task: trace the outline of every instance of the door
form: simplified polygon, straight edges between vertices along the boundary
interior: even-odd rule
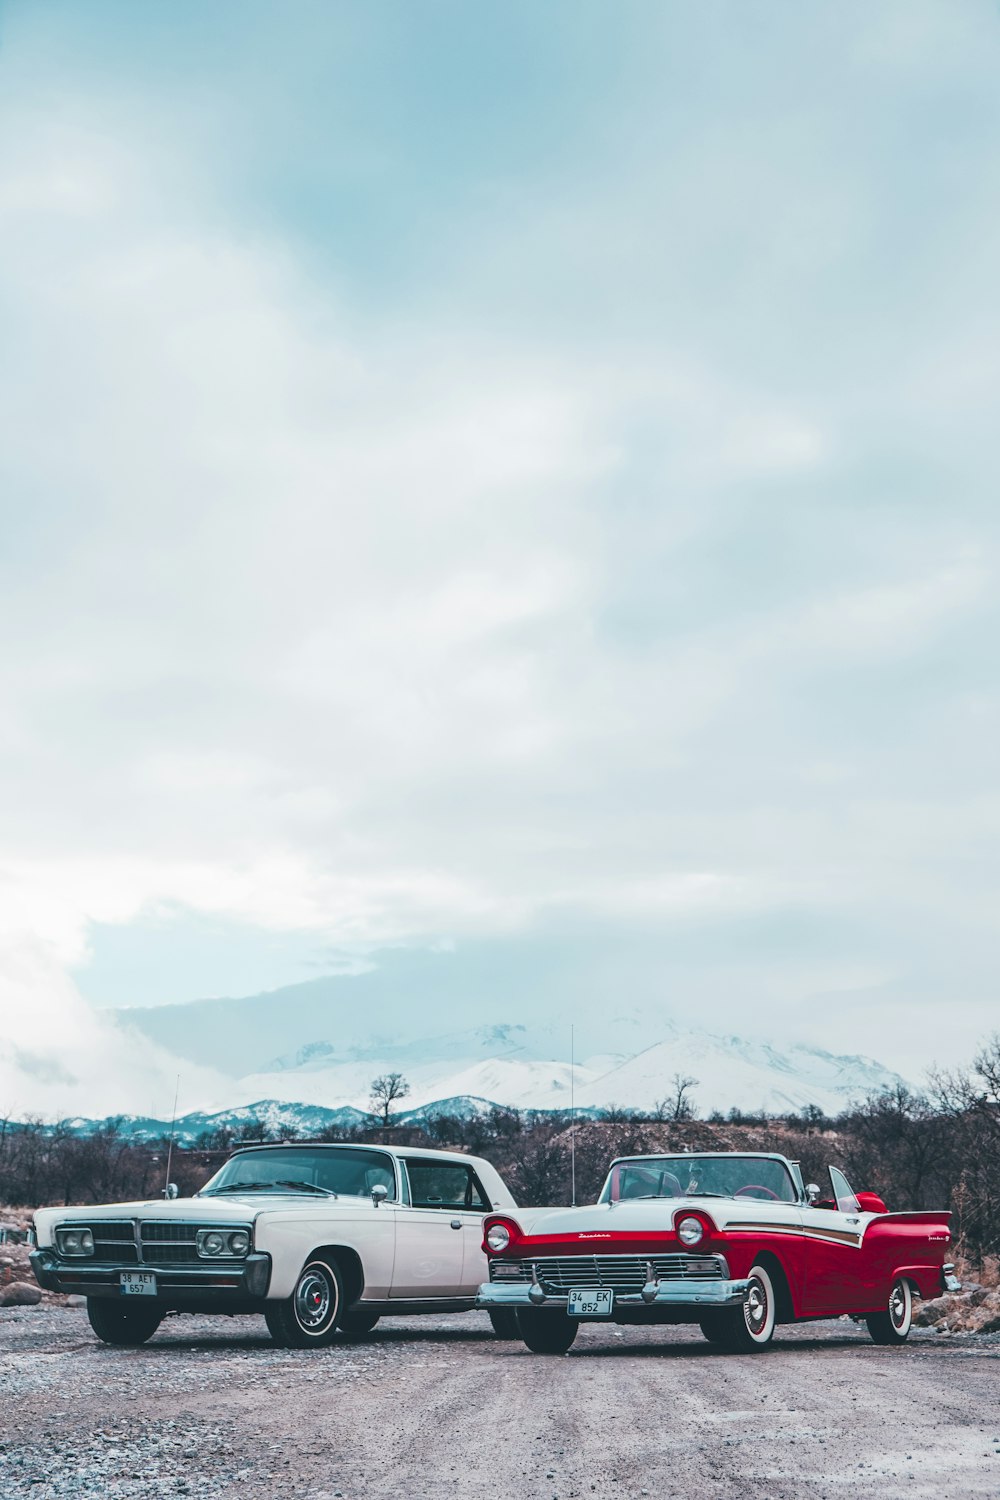
[[[829,1168],[830,1196],[802,1208],[802,1221],[806,1245],[805,1266],[804,1311],[811,1314],[827,1312],[836,1313],[855,1310],[866,1304],[861,1246],[864,1226],[860,1206],[844,1174],[834,1167]]]
[[[391,1296],[404,1299],[469,1296],[468,1279],[472,1268],[466,1269],[466,1242],[473,1235],[477,1250],[481,1241],[482,1216],[487,1206],[477,1207],[477,1186],[470,1166],[460,1161],[448,1162],[415,1156],[404,1159],[410,1190],[410,1205],[400,1205],[396,1211],[396,1254]],[[478,1277],[472,1288],[476,1288],[484,1277]]]

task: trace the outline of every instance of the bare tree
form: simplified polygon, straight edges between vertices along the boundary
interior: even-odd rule
[[[401,1074],[394,1072],[376,1077],[370,1085],[370,1102],[373,1114],[381,1115],[382,1126],[388,1127],[393,1104],[409,1095],[410,1085]]]
[[[654,1110],[654,1119],[661,1120],[686,1121],[694,1118],[694,1102],[690,1091],[699,1084],[699,1080],[691,1076],[675,1073],[671,1081],[671,1094],[655,1103]]]

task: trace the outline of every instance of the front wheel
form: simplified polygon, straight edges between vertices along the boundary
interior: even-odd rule
[[[519,1309],[516,1313],[517,1328],[521,1338],[532,1352],[543,1354],[561,1354],[568,1351],[575,1339],[579,1325],[578,1320],[572,1319],[563,1312],[538,1309]]]
[[[300,1275],[290,1298],[267,1305],[264,1315],[270,1333],[275,1343],[283,1347],[304,1349],[328,1345],[335,1337],[338,1315],[344,1300],[343,1285],[339,1270],[333,1261],[315,1259],[306,1264]]]
[[[494,1334],[498,1340],[507,1341],[515,1340],[520,1336],[518,1326],[516,1309],[488,1309],[488,1315]]]
[[[716,1344],[723,1344],[727,1343],[727,1338],[731,1315],[719,1312],[707,1314],[698,1324],[704,1337],[710,1342]]]
[[[758,1264],[751,1269],[747,1294],[742,1308],[727,1315],[725,1322],[720,1322],[721,1334],[719,1341],[735,1352],[756,1352],[767,1347],[773,1337],[776,1315],[776,1296],[771,1276],[763,1266]]]
[[[910,1331],[912,1320],[912,1292],[909,1283],[903,1278],[898,1278],[891,1287],[886,1311],[867,1316],[866,1321],[872,1341],[882,1345],[898,1345],[906,1341]]]
[[[119,1347],[138,1347],[148,1341],[158,1329],[163,1315],[158,1308],[139,1307],[99,1298],[87,1298],[87,1314],[93,1331],[104,1343]]]

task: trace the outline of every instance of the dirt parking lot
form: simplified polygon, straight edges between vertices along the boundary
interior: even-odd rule
[[[920,1331],[904,1349],[878,1348],[846,1321],[786,1330],[764,1356],[728,1356],[705,1343],[696,1331],[585,1327],[568,1356],[532,1357],[520,1343],[497,1343],[481,1316],[382,1322],[366,1343],[305,1352],[278,1350],[268,1341],[262,1319],[171,1318],[141,1351],[117,1350],[96,1343],[81,1308],[46,1307],[0,1311],[0,1496],[99,1496],[312,1497],[317,1500],[511,1495],[608,1500],[630,1497],[793,1500],[854,1495],[952,1500],[1000,1494],[1000,1337],[944,1336]]]

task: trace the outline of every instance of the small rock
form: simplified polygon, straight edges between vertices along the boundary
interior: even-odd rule
[[[24,1282],[14,1282],[0,1289],[0,1306],[33,1306],[39,1304],[42,1299],[41,1289],[37,1286]]]

